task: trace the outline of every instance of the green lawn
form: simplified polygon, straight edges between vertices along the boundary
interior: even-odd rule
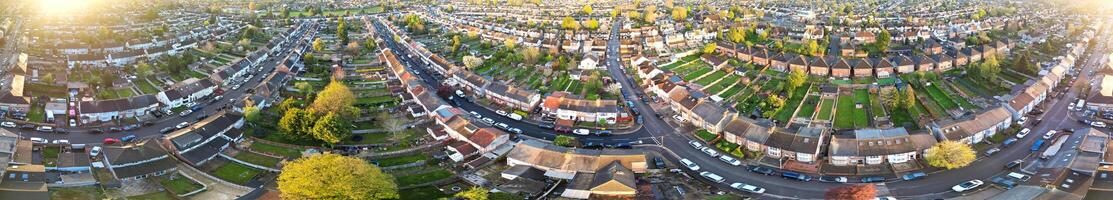
[[[102,89],[97,92],[97,97],[103,100],[114,99],[127,98],[125,97],[137,96],[131,88],[115,88],[113,89]]]
[[[396,182],[399,187],[403,187],[413,185],[420,184],[443,179],[448,178],[453,176],[452,172],[442,169],[438,169],[438,170],[422,173],[404,176],[396,177]]]
[[[192,70],[188,71],[188,72],[191,77],[200,79],[204,79],[208,77],[208,74],[207,74],[200,72]]]
[[[260,142],[253,142],[249,148],[255,151],[269,153],[277,155],[281,155],[291,159],[300,158],[302,149],[298,149],[282,147],[274,145],[267,144]]]
[[[734,95],[743,90],[746,86],[742,83],[738,83],[728,89],[720,94],[720,97],[727,99],[731,98]]]
[[[801,108],[800,106],[799,111],[796,115],[798,118],[801,117],[807,118],[811,117],[814,113],[818,103],[819,105],[819,96],[813,95],[808,95],[802,103]]]
[[[700,77],[712,71],[713,69],[709,67],[701,67],[696,70],[690,73],[685,74],[682,78],[686,81],[692,81],[692,80]]]
[[[233,183],[242,185],[248,182],[257,175],[263,171],[250,167],[249,166],[233,162],[230,162],[218,168],[211,173],[215,176],[222,179]]]
[[[796,89],[791,95],[792,95],[788,100],[783,108],[779,112],[776,116],[776,120],[783,122],[789,121],[796,109],[802,102],[808,91],[811,86],[805,85]]]
[[[710,94],[717,94],[721,91],[732,85],[740,79],[740,77],[736,75],[732,74],[729,74],[713,85],[706,87],[704,90]]]
[[[137,81],[136,80],[135,85],[145,94],[155,94],[161,91],[151,83],[145,79],[141,79]]]
[[[924,87],[927,91],[928,95],[945,110],[957,109],[958,105],[945,93],[939,88],[937,83],[933,82],[931,85],[925,85]]]
[[[436,187],[432,186],[426,186],[422,187],[398,190],[398,194],[400,195],[400,200],[428,200],[446,198],[453,197],[449,194],[446,194],[442,191]]]
[[[374,160],[376,161],[380,167],[385,167],[401,165],[408,164],[429,159],[429,156],[425,154],[416,154],[414,155],[404,156]]]
[[[834,106],[835,100],[831,99],[822,99],[821,103],[820,104],[820,109],[817,117],[815,118],[818,120],[830,120],[832,111],[832,109]]]
[[[104,199],[106,198],[103,191],[100,187],[96,186],[86,186],[82,187],[63,187],[51,188],[48,190],[50,194],[50,199],[57,200],[79,200],[100,199]]]
[[[672,70],[677,67],[684,65],[699,58],[699,56],[694,54],[692,55],[686,56],[675,62],[660,67],[661,69],[666,70]]]
[[[710,141],[716,138],[718,136],[706,130],[702,130],[702,129],[696,132],[696,136],[704,140],[705,141]]]
[[[886,116],[885,108],[881,100],[880,95],[875,95],[871,94],[869,98],[870,99],[871,113],[872,113],[874,117],[882,117]]]
[[[185,177],[178,177],[173,180],[166,179],[160,182],[164,187],[176,194],[184,194],[201,189],[204,186]]]
[[[834,126],[841,129],[851,129],[855,127],[855,113],[857,109],[855,109],[854,97],[849,95],[838,95],[837,109],[836,114],[840,116],[835,117],[835,121]]]
[[[708,75],[707,75],[700,79],[696,81],[696,83],[702,85],[706,86],[714,82],[715,81],[720,79],[727,75],[725,71],[717,70]]]
[[[242,151],[235,156],[236,159],[250,163],[262,166],[274,168],[280,161],[280,159],[272,157],[262,155],[246,151]]]
[[[855,107],[854,112],[854,122],[855,126],[860,128],[869,126],[869,120],[870,116],[864,108],[870,107],[870,95],[866,89],[858,89],[854,91],[855,97],[855,101],[854,103],[858,104],[862,104],[863,109],[859,109]]]
[[[357,98],[356,101],[355,105],[377,105],[389,103],[394,102],[398,100],[396,96],[392,96],[389,95],[385,96],[379,96],[373,97]]]
[[[724,152],[730,152],[734,150],[739,147],[739,146],[740,145],[729,142],[724,141],[720,141],[715,145],[718,149]]]

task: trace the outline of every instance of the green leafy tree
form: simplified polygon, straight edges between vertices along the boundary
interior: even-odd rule
[[[359,158],[343,156],[329,153],[325,153],[295,160],[284,165],[277,179],[278,188],[282,199],[399,199],[398,189],[393,177],[389,174],[383,172],[377,167]]]
[[[688,15],[688,9],[685,7],[673,7],[671,13],[672,18],[677,21],[679,21],[687,19]]]
[[[312,47],[316,52],[320,52],[324,50],[324,45],[323,41],[320,38],[316,38],[312,43]]]
[[[976,158],[976,154],[972,147],[966,144],[948,140],[939,143],[928,149],[924,158],[927,160],[928,164],[934,167],[949,169],[954,169],[964,167],[973,162]]]
[[[717,47],[718,46],[714,43],[708,43],[703,47],[701,52],[705,54],[709,54],[714,53]]]
[[[577,138],[569,136],[563,135],[557,135],[555,139],[553,140],[553,144],[556,145],[569,147],[575,145],[576,139]]]
[[[584,5],[581,11],[586,15],[591,15],[593,11],[593,9],[591,5]]]
[[[576,30],[580,28],[580,26],[578,22],[576,20],[569,16],[567,16],[562,19],[561,27],[564,29],[569,30]]]
[[[594,19],[591,19],[584,22],[584,27],[589,30],[594,31],[596,31],[600,26],[599,22],[598,21]]]
[[[890,32],[886,29],[882,28],[880,33],[877,38],[876,44],[878,49],[882,52],[884,52],[888,50],[889,45],[891,41],[891,36]]]
[[[786,78],[787,83],[785,86],[787,91],[794,91],[798,88],[802,86],[807,80],[807,73],[801,69],[795,69],[790,72]]]
[[[250,124],[255,124],[259,120],[261,116],[259,115],[261,114],[259,108],[253,105],[252,106],[248,106],[244,107],[244,120]]]
[[[539,61],[541,54],[541,53],[539,49],[534,47],[525,47],[527,48],[522,48],[520,53],[523,59],[523,63],[530,66],[535,65]]]
[[[331,144],[335,144],[348,137],[352,134],[350,127],[346,120],[337,114],[332,112],[329,112],[316,121],[311,131],[312,135],[317,139]]]
[[[471,187],[470,189],[460,192],[454,195],[454,197],[461,199],[468,200],[488,200],[489,192],[489,190],[485,188],[481,187]]]
[[[283,132],[287,138],[296,140],[303,139],[307,139],[313,125],[314,117],[310,112],[297,108],[288,108],[283,117],[279,119],[278,125],[279,131]]]
[[[345,117],[350,117],[358,115],[360,111],[360,109],[354,106],[355,100],[354,95],[348,87],[339,81],[331,81],[317,96],[309,108],[310,111],[317,114],[321,114],[333,112]]]

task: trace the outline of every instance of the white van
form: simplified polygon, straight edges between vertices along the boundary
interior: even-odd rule
[[[1021,181],[1022,182],[1026,181],[1030,179],[1030,176],[1028,175],[1018,173],[1014,172],[1010,172],[1007,176]]]
[[[705,172],[701,172],[700,175],[712,181],[717,183],[721,183],[725,181],[726,180],[722,177],[716,174],[710,172],[704,171]]]
[[[510,118],[517,121],[520,121],[524,118],[520,115],[515,113],[511,113],[508,115],[506,115]]]
[[[49,141],[48,140],[41,138],[35,137],[31,137],[30,139],[33,143],[38,144],[45,144]]]

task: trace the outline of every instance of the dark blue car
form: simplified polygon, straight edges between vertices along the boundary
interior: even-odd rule
[[[907,174],[906,174],[903,176],[902,177],[903,180],[907,181],[919,179],[924,177],[927,176],[925,173],[917,171],[918,172],[914,172]]]
[[[885,178],[880,176],[873,176],[869,177],[865,177],[861,179],[861,182],[864,183],[868,183],[881,182],[885,181]]]
[[[811,180],[811,177],[797,172],[793,172],[787,171],[782,173],[782,177],[799,181],[807,182]]]

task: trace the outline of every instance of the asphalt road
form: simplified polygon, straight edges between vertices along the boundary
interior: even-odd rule
[[[256,65],[256,69],[263,67],[258,71],[254,71],[255,76],[236,90],[231,90],[231,86],[224,87],[224,100],[217,101],[213,103],[209,101],[217,95],[212,95],[201,100],[195,101],[205,105],[201,111],[195,112],[187,116],[182,117],[176,113],[159,118],[153,125],[142,127],[132,131],[112,132],[97,134],[92,133],[89,128],[74,128],[64,127],[69,129],[69,133],[64,134],[54,133],[45,133],[32,130],[28,130],[15,128],[5,128],[11,131],[18,134],[23,137],[37,137],[47,139],[53,141],[59,139],[65,139],[74,144],[101,144],[106,137],[118,138],[130,135],[135,135],[140,138],[148,138],[161,137],[160,130],[166,127],[173,127],[182,122],[188,122],[193,123],[199,121],[195,118],[203,114],[211,114],[216,113],[226,105],[231,103],[228,99],[235,98],[241,101],[245,96],[247,90],[256,86],[275,68],[286,55],[292,52],[294,44],[288,43],[282,46],[284,50],[277,55],[272,55],[260,65]]]
[[[676,164],[680,158],[687,158],[701,166],[701,171],[708,171],[723,176],[727,181],[720,184],[711,183],[720,188],[729,191],[728,183],[741,182],[766,188],[766,193],[760,198],[776,198],[791,199],[802,198],[813,199],[820,198],[830,188],[842,184],[813,182],[805,183],[747,172],[745,166],[732,166],[691,147],[686,143],[691,140],[689,134],[681,133],[674,127],[660,117],[655,117],[657,112],[641,100],[643,94],[637,90],[637,86],[622,72],[618,51],[619,44],[617,34],[622,22],[618,21],[612,27],[612,37],[608,43],[606,65],[608,71],[616,81],[621,84],[624,95],[644,117],[642,128],[627,135],[618,135],[604,138],[593,136],[575,136],[581,140],[610,142],[639,140],[646,145],[634,145],[638,148],[660,152],[664,155],[671,155],[666,158]],[[981,158],[967,167],[934,173],[922,179],[913,181],[899,181],[894,177],[889,177],[887,182],[877,184],[880,195],[887,195],[923,199],[948,198],[963,195],[952,191],[950,187],[973,178],[984,179],[1008,172],[1003,169],[1004,164],[1019,159],[1028,159],[1026,165],[1033,162],[1028,149],[1040,135],[1048,130],[1068,128],[1077,128],[1081,125],[1068,117],[1070,113],[1063,110],[1069,102],[1050,98],[1044,102],[1051,105],[1042,116],[1042,123],[1028,126],[1034,127],[1032,134],[1010,147],[988,158]],[[428,85],[439,85],[438,79],[432,77],[424,65],[409,58],[409,53],[393,41],[388,33],[383,31],[387,28],[376,22],[381,37],[386,38],[387,47],[395,51],[410,69],[422,72],[420,76]],[[503,122],[522,129],[527,136],[544,139],[551,139],[558,134],[529,124],[501,117],[495,117],[496,122]],[[493,112],[471,102],[459,101],[458,107],[468,111],[477,112],[484,116],[498,116]],[[1079,88],[1074,87],[1061,99],[1072,99]],[[692,177],[698,177],[698,173],[684,169]],[[850,177],[851,182],[856,182],[857,177]],[[708,182],[701,178],[696,180]]]

